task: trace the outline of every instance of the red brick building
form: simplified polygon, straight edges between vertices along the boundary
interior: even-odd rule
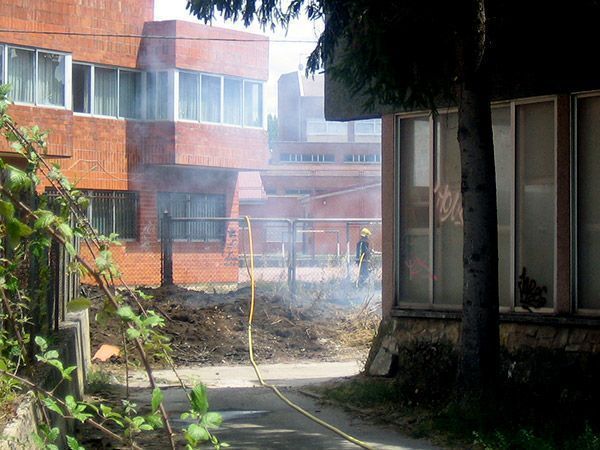
[[[324,120],[324,78],[321,74],[307,79],[302,72],[292,72],[281,76],[278,82],[278,101],[277,136],[272,143],[270,164],[260,172],[263,192],[253,189],[244,190],[240,201],[242,213],[255,217],[310,218],[381,218],[380,192],[381,188],[381,120],[369,120],[350,122],[334,122]],[[302,248],[313,253],[334,253],[337,242],[327,233],[305,233]],[[345,235],[345,225],[331,224],[318,226],[327,230],[342,227],[341,233]],[[352,243],[358,239],[358,229],[352,231]],[[258,184],[255,177],[248,181],[248,187]],[[278,242],[272,242],[273,246],[277,248]]]
[[[13,104],[9,111],[20,125],[36,124],[49,132],[49,159],[60,164],[67,176],[90,195],[91,205],[88,212],[92,223],[102,234],[119,233],[124,244],[113,251],[127,281],[136,284],[157,284],[160,280],[159,211],[168,210],[173,217],[239,217],[237,180],[239,170],[260,169],[267,162],[268,148],[263,116],[263,84],[268,74],[268,42],[260,36],[178,21],[153,22],[153,0],[92,1],[59,0],[26,4],[16,0],[1,0],[0,28],[13,31],[0,33],[1,81],[11,83]],[[181,224],[175,229],[174,274],[176,283],[228,283],[237,281],[238,267],[230,262],[233,251],[237,259],[237,221],[228,224],[194,225]],[[2,157],[11,156],[5,145],[0,151]]]

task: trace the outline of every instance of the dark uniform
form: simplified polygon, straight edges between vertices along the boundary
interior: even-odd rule
[[[368,236],[362,236],[357,243],[356,250],[356,264],[359,265],[359,275],[357,285],[361,286],[365,284],[369,276],[369,260],[371,252],[369,245],[369,241]]]

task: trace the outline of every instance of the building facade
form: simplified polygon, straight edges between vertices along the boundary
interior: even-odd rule
[[[529,96],[506,96],[492,103],[492,117],[497,185],[500,320],[501,344],[510,350],[526,347],[542,347],[577,352],[600,352],[600,300],[598,282],[600,234],[597,223],[600,206],[595,178],[600,168],[600,138],[598,132],[600,117],[600,93],[589,84],[564,83],[554,89],[534,89]],[[415,339],[458,341],[460,333],[463,269],[463,220],[460,188],[460,154],[457,139],[458,120],[456,108],[444,108],[435,116],[426,111],[395,112],[383,107],[382,177],[383,181],[383,313],[389,324],[375,356],[372,374],[386,374],[399,345]],[[361,116],[347,104],[340,106],[339,97],[329,105],[332,118]]]
[[[268,42],[259,36],[180,21],[154,22],[152,0],[92,1],[58,0],[27,5],[15,0],[1,0],[0,26],[4,31],[0,33],[1,81],[11,84],[13,104],[8,111],[19,125],[38,125],[49,132],[48,155],[50,162],[59,164],[65,174],[90,196],[91,202],[88,212],[92,225],[102,234],[118,233],[124,245],[114,249],[115,257],[128,283],[153,285],[160,283],[160,214],[167,210],[172,217],[239,217],[238,171],[262,169],[268,158],[267,137],[263,115],[263,84],[268,75]],[[238,268],[231,261],[238,221],[217,224],[195,225],[182,223],[175,228],[174,273],[176,283],[187,284],[237,282]],[[11,150],[5,145],[0,150],[3,157],[11,158]]]
[[[377,119],[353,122],[336,122],[324,120],[324,76],[319,74],[308,78],[300,70],[282,75],[278,81],[278,103],[277,130],[271,143],[270,164],[260,172],[262,191],[247,189],[248,194],[241,198],[241,212],[252,217],[267,217],[296,219],[381,218],[381,121]],[[335,254],[337,241],[330,237],[338,228],[343,237],[346,232],[344,224],[319,224],[325,233],[303,232],[302,242],[297,242],[298,251],[313,254]],[[350,242],[355,242],[358,238],[359,227],[352,227]],[[268,244],[274,249],[282,244],[273,238]],[[376,238],[378,249],[380,244],[378,228]],[[271,224],[275,230],[282,224]],[[267,231],[264,235],[275,236]]]

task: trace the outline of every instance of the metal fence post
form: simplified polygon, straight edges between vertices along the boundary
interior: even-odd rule
[[[161,286],[169,286],[173,285],[173,259],[172,236],[172,222],[168,211],[164,211],[161,223]]]
[[[290,290],[290,293],[294,296],[296,292],[296,222],[297,221],[293,220],[290,225],[291,229],[289,234],[290,242],[289,253],[288,276],[288,286]]]

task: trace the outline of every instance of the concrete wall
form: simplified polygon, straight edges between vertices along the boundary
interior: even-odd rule
[[[75,365],[79,368],[72,374],[73,380],[69,382],[62,382],[54,394],[62,398],[67,395],[72,395],[79,400],[83,398],[86,377],[91,367],[91,357],[88,310],[77,313],[68,313],[66,321],[60,325],[60,330],[55,337],[55,349],[59,351],[60,357],[66,367]],[[42,417],[39,407],[30,394],[27,394],[18,407],[16,416],[0,433],[0,450],[27,450],[35,448],[31,433],[35,433]],[[53,389],[60,381],[60,376],[54,368],[45,367],[36,374],[42,388],[49,390]],[[65,434],[72,431],[73,423],[68,423],[62,418],[53,413],[51,415],[52,426],[58,426],[61,430],[62,448],[66,448]]]

